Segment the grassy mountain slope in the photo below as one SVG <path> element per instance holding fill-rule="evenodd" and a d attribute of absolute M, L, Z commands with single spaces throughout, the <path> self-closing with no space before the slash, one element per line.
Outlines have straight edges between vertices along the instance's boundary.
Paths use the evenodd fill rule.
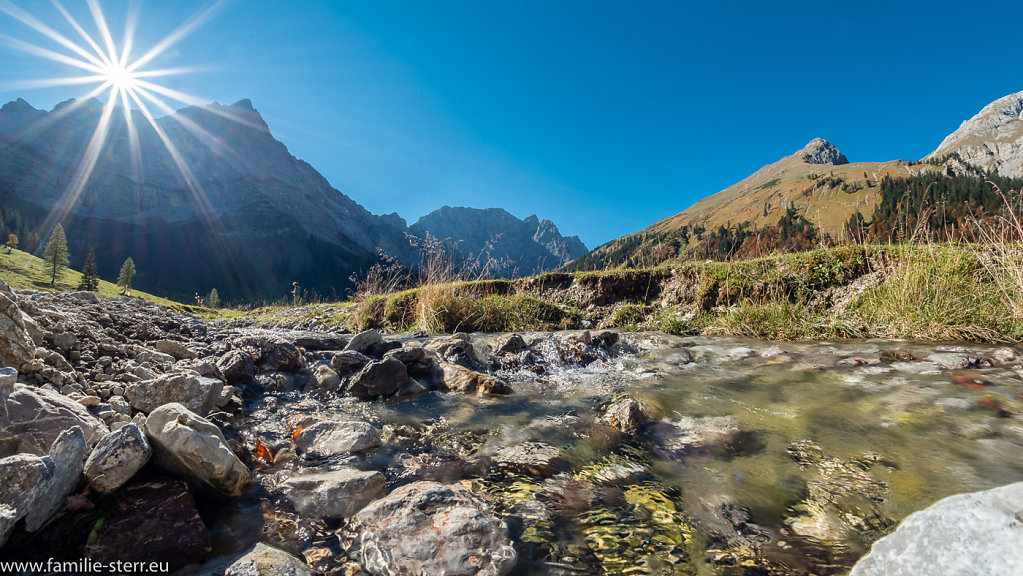
<path fill-rule="evenodd" d="M 42 259 L 22 251 L 3 248 L 0 251 L 0 275 L 12 288 L 45 291 L 54 291 L 64 289 L 73 289 L 80 283 L 82 275 L 79 271 L 68 269 L 55 286 L 50 286 L 50 277 L 45 268 L 45 263 Z M 132 296 L 175 309 L 180 310 L 196 308 L 133 289 Z M 101 297 L 121 296 L 121 288 L 115 284 L 101 279 L 97 295 Z"/>
<path fill-rule="evenodd" d="M 669 257 L 695 243 L 693 239 L 700 229 L 711 231 L 720 226 L 729 227 L 746 221 L 757 229 L 777 224 L 790 207 L 822 233 L 841 239 L 844 225 L 857 210 L 869 219 L 879 199 L 880 182 L 886 177 L 904 178 L 940 170 L 938 165 L 901 161 L 844 163 L 844 157 L 826 141 L 817 138 L 801 150 L 761 169 L 739 182 L 698 202 L 679 213 L 659 221 L 645 229 L 602 245 L 574 265 L 576 269 L 599 269 L 610 266 L 634 265 L 656 265 L 667 258 L 658 256 L 657 245 L 670 243 L 673 249 L 663 252 Z M 821 163 L 820 154 L 821 150 L 830 152 L 829 162 Z"/>

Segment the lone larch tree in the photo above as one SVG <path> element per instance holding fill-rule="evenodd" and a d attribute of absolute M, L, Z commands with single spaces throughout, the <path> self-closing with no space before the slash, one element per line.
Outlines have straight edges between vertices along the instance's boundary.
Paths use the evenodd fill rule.
<path fill-rule="evenodd" d="M 69 261 L 69 253 L 65 233 L 62 225 L 58 223 L 54 228 L 44 249 L 43 256 L 46 266 L 47 271 L 51 274 L 51 281 L 50 285 L 54 286 L 57 280 L 61 277 L 68 267 Z"/>
<path fill-rule="evenodd" d="M 136 273 L 136 269 L 132 258 L 128 257 L 122 265 L 118 278 L 117 283 L 122 289 L 122 294 L 130 294 L 131 280 Z"/>

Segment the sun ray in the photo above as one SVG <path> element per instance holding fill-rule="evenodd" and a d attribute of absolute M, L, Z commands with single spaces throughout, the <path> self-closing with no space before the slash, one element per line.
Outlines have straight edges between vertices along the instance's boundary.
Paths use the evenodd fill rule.
<path fill-rule="evenodd" d="M 111 64 L 107 61 L 106 55 L 95 41 L 71 15 L 58 0 L 51 0 L 51 2 L 62 15 L 65 19 L 76 31 L 79 35 L 93 50 L 100 60 L 100 67 Z"/>
<path fill-rule="evenodd" d="M 50 1 L 80 40 L 76 43 L 8 0 L 0 0 L 0 10 L 53 42 L 56 46 L 45 47 L 2 35 L 0 39 L 29 54 L 88 72 L 63 78 L 43 78 L 17 83 L 17 87 L 32 88 L 97 84 L 86 96 L 58 106 L 40 121 L 23 130 L 19 137 L 30 137 L 54 126 L 62 119 L 105 92 L 107 97 L 94 130 L 64 190 L 44 223 L 44 229 L 66 217 L 88 188 L 88 183 L 101 168 L 105 150 L 114 144 L 112 125 L 118 107 L 124 118 L 130 164 L 126 179 L 137 187 L 135 197 L 138 202 L 146 202 L 143 130 L 148 140 L 152 130 L 181 180 L 194 214 L 213 229 L 211 201 L 189 164 L 189 159 L 175 143 L 167 122 L 175 123 L 218 153 L 242 160 L 239 154 L 224 139 L 210 132 L 185 115 L 175 113 L 168 100 L 202 107 L 207 112 L 256 129 L 265 130 L 265 126 L 243 112 L 224 106 L 210 106 L 193 95 L 161 85 L 158 79 L 200 71 L 200 67 L 171 67 L 147 69 L 146 66 L 212 18 L 229 0 L 214 0 L 136 58 L 132 58 L 137 46 L 135 39 L 141 3 L 131 0 L 123 20 L 123 33 L 115 36 L 98 0 L 86 0 L 89 16 L 80 21 L 58 0 Z M 166 119 L 156 119 L 154 111 L 166 114 Z"/>
<path fill-rule="evenodd" d="M 134 182 L 141 184 L 143 171 L 141 149 L 138 134 L 134 122 L 133 114 L 130 106 L 128 92 L 127 90 L 121 90 L 120 97 L 124 116 L 129 139 L 129 151 L 131 159 Z"/>
<path fill-rule="evenodd" d="M 179 41 L 193 32 L 209 20 L 226 4 L 226 0 L 218 0 L 195 16 L 191 18 L 154 46 L 142 56 L 134 61 L 128 68 L 131 72 L 143 66 L 157 56 L 170 48 Z"/>
<path fill-rule="evenodd" d="M 0 84 L 4 89 L 12 91 L 64 86 L 68 86 L 100 83 L 104 82 L 104 77 L 100 75 L 89 75 L 91 76 L 68 77 L 46 78 L 32 80 L 12 81 Z"/>
<path fill-rule="evenodd" d="M 118 59 L 118 53 L 115 47 L 113 37 L 97 0 L 87 0 L 87 3 L 97 28 L 105 45 L 107 57 L 111 66 L 117 65 Z"/>
<path fill-rule="evenodd" d="M 0 35 L 0 39 L 20 49 L 25 52 L 51 60 L 60 63 L 97 73 L 102 73 L 103 67 L 94 64 L 90 61 L 77 60 L 72 57 L 47 49 L 4 35 Z"/>
<path fill-rule="evenodd" d="M 5 0 L 0 5 L 0 10 L 41 34 L 49 38 L 55 42 L 77 54 L 96 67 L 102 67 L 103 61 L 87 51 L 22 9 Z"/>
<path fill-rule="evenodd" d="M 79 165 L 74 174 L 68 187 L 48 216 L 43 229 L 49 229 L 57 223 L 64 220 L 73 208 L 92 175 L 103 149 L 104 144 L 109 131 L 109 123 L 117 101 L 111 98 L 104 106 L 100 119 L 87 146 Z"/>

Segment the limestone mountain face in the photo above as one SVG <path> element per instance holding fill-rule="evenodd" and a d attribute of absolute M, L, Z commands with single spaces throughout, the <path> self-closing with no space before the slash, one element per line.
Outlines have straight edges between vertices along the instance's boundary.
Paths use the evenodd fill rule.
<path fill-rule="evenodd" d="M 848 160 L 838 149 L 827 141 L 821 138 L 815 138 L 808 143 L 802 150 L 802 161 L 808 164 L 837 165 L 847 164 Z"/>
<path fill-rule="evenodd" d="M 216 288 L 227 299 L 273 298 L 285 293 L 293 280 L 326 295 L 342 289 L 351 273 L 367 269 L 381 249 L 410 265 L 419 258 L 405 237 L 404 225 L 375 216 L 334 188 L 308 164 L 294 157 L 271 133 L 263 119 L 247 99 L 232 105 L 193 106 L 156 120 L 154 128 L 137 110 L 130 114 L 138 139 L 131 137 L 121 108 L 114 109 L 103 148 L 84 187 L 76 188 L 87 151 L 104 111 L 99 101 L 65 102 L 49 112 L 36 110 L 21 99 L 0 109 L 0 199 L 39 221 L 53 215 L 65 224 L 75 260 L 84 257 L 87 246 L 95 249 L 101 275 L 111 278 L 125 258 L 132 255 L 138 267 L 137 287 L 179 297 Z"/>
<path fill-rule="evenodd" d="M 1023 91 L 999 99 L 984 107 L 978 114 L 963 122 L 958 129 L 943 140 L 936 150 L 924 159 L 940 159 L 953 155 L 973 166 L 1008 177 L 1023 178 Z"/>
<path fill-rule="evenodd" d="M 563 237 L 554 223 L 549 220 L 539 220 L 535 214 L 521 220 L 501 208 L 481 209 L 445 206 L 419 219 L 408 228 L 410 233 L 424 239 L 427 234 L 442 242 L 458 263 L 467 263 L 467 271 L 494 276 L 523 276 L 554 269 L 587 254 L 587 249 L 577 236 Z"/>

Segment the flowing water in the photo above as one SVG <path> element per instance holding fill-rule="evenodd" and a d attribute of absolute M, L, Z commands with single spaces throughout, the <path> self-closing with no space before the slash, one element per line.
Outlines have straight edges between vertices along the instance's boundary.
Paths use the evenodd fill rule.
<path fill-rule="evenodd" d="M 498 373 L 516 390 L 511 396 L 487 398 L 436 392 L 401 401 L 359 402 L 349 398 L 320 402 L 282 396 L 276 409 L 256 411 L 253 432 L 265 438 L 286 437 L 285 417 L 296 412 L 315 412 L 321 417 L 366 419 L 383 428 L 385 445 L 356 464 L 385 471 L 391 487 L 420 477 L 461 483 L 482 496 L 507 521 L 520 558 L 515 574 L 843 574 L 881 536 L 893 530 L 900 520 L 946 496 L 1023 480 L 1022 379 L 1012 350 L 972 345 L 957 346 L 883 341 L 774 343 L 710 337 L 673 338 L 651 336 L 635 354 L 606 355 L 585 366 L 566 361 L 550 339 L 547 371 L 510 370 Z M 607 405 L 627 397 L 642 402 L 656 417 L 635 434 L 624 434 L 599 421 Z M 322 558 L 328 570 L 339 545 L 314 544 L 316 526 L 308 524 L 301 539 L 293 527 L 290 538 Z M 263 501 L 262 531 L 272 534 L 286 513 L 268 514 Z M 507 458 L 508 449 L 542 450 L 536 457 Z M 556 459 L 541 449 L 555 447 Z"/>

